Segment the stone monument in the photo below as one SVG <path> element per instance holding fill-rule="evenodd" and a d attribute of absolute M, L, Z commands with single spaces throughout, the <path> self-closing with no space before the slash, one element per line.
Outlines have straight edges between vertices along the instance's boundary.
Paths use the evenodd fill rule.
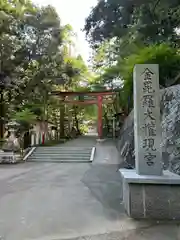
<path fill-rule="evenodd" d="M 160 105 L 159 82 L 159 67 L 155 64 L 140 64 L 135 66 L 133 78 L 134 88 L 134 130 L 135 152 L 135 160 L 136 170 L 119 169 L 123 180 L 123 200 L 125 209 L 129 216 L 134 218 L 161 219 L 180 219 L 180 204 L 179 200 L 180 194 L 180 176 L 167 171 L 163 172 L 161 144 L 162 140 L 162 136 L 160 122 Z"/>
<path fill-rule="evenodd" d="M 15 163 L 21 160 L 21 150 L 19 140 L 16 136 L 15 134 L 19 125 L 17 122 L 11 122 L 7 124 L 8 130 L 9 128 L 10 135 L 6 140 L 6 141 L 2 147 L 2 150 L 0 152 L 0 163 Z"/>

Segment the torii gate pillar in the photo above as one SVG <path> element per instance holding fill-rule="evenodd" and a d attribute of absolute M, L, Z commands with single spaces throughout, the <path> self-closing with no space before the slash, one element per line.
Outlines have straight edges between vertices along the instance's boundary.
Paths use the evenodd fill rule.
<path fill-rule="evenodd" d="M 98 97 L 98 105 L 97 103 L 98 107 L 98 135 L 99 139 L 102 139 L 103 133 L 103 125 L 102 120 L 103 110 L 102 106 L 103 102 L 103 97 L 104 96 L 100 95 Z"/>

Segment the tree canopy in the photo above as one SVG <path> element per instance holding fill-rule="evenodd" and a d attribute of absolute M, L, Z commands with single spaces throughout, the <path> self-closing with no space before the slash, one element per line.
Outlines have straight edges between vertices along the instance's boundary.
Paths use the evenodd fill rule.
<path fill-rule="evenodd" d="M 72 90 L 81 87 L 80 82 L 85 79 L 90 79 L 91 75 L 84 61 L 81 56 L 72 55 L 70 51 L 71 47 L 75 47 L 73 38 L 75 34 L 71 26 L 67 25 L 63 26 L 55 9 L 51 6 L 39 7 L 29 0 L 15 0 L 11 1 L 3 0 L 0 3 L 0 90 L 1 98 L 0 109 L 1 139 L 3 130 L 2 126 L 5 119 L 14 118 L 21 120 L 24 118 L 33 120 L 38 118 L 44 120 L 58 118 L 59 100 L 51 95 L 52 90 Z M 57 115 L 55 118 L 53 114 Z"/>
<path fill-rule="evenodd" d="M 180 61 L 179 45 L 180 47 L 179 34 L 180 20 L 179 16 L 180 10 L 180 0 L 175 0 L 100 0 L 90 13 L 85 22 L 84 30 L 88 40 L 93 48 L 92 61 L 93 66 L 98 75 L 96 79 L 97 83 L 106 84 L 115 87 L 118 85 L 121 98 L 121 106 L 126 107 L 129 103 L 132 108 L 133 82 L 133 69 L 135 64 L 152 63 L 159 64 L 160 70 L 160 85 L 164 87 L 179 83 L 180 68 L 179 59 Z"/>
<path fill-rule="evenodd" d="M 93 46 L 97 46 L 105 40 L 111 39 L 114 37 L 122 38 L 126 35 L 130 36 L 129 37 L 129 41 L 135 41 L 140 40 L 148 44 L 157 43 L 161 43 L 165 41 L 171 41 L 176 45 L 178 41 L 176 30 L 179 27 L 180 23 L 179 15 L 180 11 L 180 4 L 179 0 L 145 0 L 147 1 L 139 0 L 100 0 L 96 6 L 92 10 L 89 16 L 87 17 L 86 22 L 84 29 L 89 40 Z"/>

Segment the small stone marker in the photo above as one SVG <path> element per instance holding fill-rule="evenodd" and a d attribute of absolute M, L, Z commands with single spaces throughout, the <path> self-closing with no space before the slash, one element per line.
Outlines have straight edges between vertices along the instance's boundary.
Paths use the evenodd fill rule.
<path fill-rule="evenodd" d="M 160 106 L 159 83 L 159 68 L 157 64 L 141 64 L 135 66 L 134 71 L 134 127 L 135 149 L 136 173 L 140 175 L 155 175 L 159 176 L 162 175 L 162 151 L 160 146 L 161 142 L 160 112 Z"/>

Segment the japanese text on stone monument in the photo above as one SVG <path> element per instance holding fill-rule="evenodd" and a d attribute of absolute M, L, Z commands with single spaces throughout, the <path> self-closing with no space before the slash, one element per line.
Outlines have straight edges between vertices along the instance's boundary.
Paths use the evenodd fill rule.
<path fill-rule="evenodd" d="M 156 119 L 154 115 L 152 110 L 156 107 L 155 105 L 155 101 L 154 97 L 155 89 L 153 89 L 153 87 L 152 78 L 155 73 L 153 73 L 150 69 L 146 68 L 142 74 L 143 76 L 143 91 L 142 102 L 142 106 L 144 110 L 144 126 L 141 128 L 143 129 L 145 138 L 143 140 L 144 157 L 144 159 L 146 162 L 148 166 L 150 166 L 154 165 L 154 162 L 156 158 L 156 152 L 155 154 L 156 149 L 155 145 L 156 129 Z"/>

